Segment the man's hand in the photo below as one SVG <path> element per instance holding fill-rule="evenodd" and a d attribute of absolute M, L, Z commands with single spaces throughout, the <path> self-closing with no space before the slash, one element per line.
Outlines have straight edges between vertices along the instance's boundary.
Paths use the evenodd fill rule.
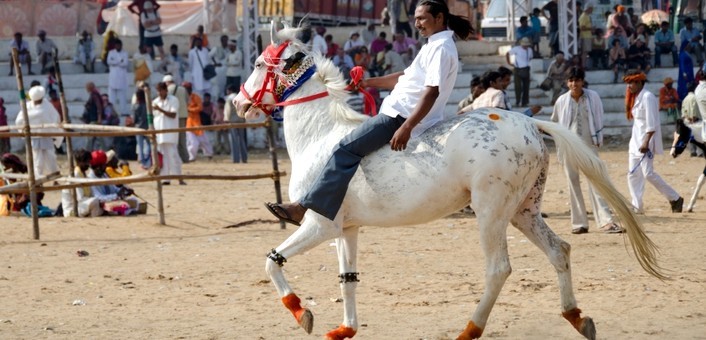
<path fill-rule="evenodd" d="M 392 150 L 397 151 L 401 151 L 405 150 L 408 142 L 411 136 L 412 128 L 408 127 L 408 126 L 404 124 L 398 128 L 390 142 Z"/>
<path fill-rule="evenodd" d="M 647 144 L 644 143 L 640 146 L 639 151 L 644 154 L 648 152 L 649 150 L 649 148 Z"/>

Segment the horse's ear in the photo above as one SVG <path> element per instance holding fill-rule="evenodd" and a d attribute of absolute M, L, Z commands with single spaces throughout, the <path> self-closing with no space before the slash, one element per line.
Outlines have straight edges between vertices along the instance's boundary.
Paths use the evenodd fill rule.
<path fill-rule="evenodd" d="M 290 23 L 286 20 L 282 19 L 281 22 L 284 28 L 284 29 L 288 29 L 292 27 L 291 26 Z"/>
<path fill-rule="evenodd" d="M 275 20 L 272 20 L 271 23 L 271 44 L 275 46 L 279 45 L 280 41 L 278 37 L 277 36 L 276 24 Z"/>

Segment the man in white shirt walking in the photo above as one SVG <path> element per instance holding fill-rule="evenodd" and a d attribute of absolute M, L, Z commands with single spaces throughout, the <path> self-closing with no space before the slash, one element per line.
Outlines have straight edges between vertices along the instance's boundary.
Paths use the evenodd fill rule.
<path fill-rule="evenodd" d="M 514 73 L 515 95 L 516 107 L 524 107 L 528 106 L 529 102 L 530 70 L 530 63 L 533 57 L 533 50 L 530 48 L 532 44 L 529 38 L 525 37 L 520 40 L 520 44 L 512 48 L 506 55 L 506 62 L 514 67 Z M 514 56 L 514 62 L 511 62 L 510 56 Z"/>
<path fill-rule="evenodd" d="M 645 180 L 649 182 L 664 196 L 668 199 L 672 212 L 677 213 L 682 212 L 683 198 L 656 173 L 653 168 L 653 155 L 663 153 L 661 127 L 658 106 L 658 101 L 654 94 L 645 89 L 646 75 L 642 72 L 632 72 L 624 77 L 624 81 L 627 85 L 626 102 L 627 116 L 628 120 L 634 120 L 629 145 L 629 161 L 628 184 L 632 199 L 632 205 L 637 213 L 644 213 L 643 199 Z"/>
<path fill-rule="evenodd" d="M 551 120 L 562 125 L 578 135 L 598 155 L 597 149 L 603 144 L 603 107 L 601 99 L 597 92 L 584 88 L 585 71 L 574 66 L 569 72 L 567 83 L 570 91 L 560 96 L 555 104 Z M 573 234 L 581 234 L 589 232 L 587 213 L 580 185 L 579 172 L 573 167 L 568 164 L 564 164 L 565 173 L 569 182 L 569 190 L 571 206 L 571 221 Z M 607 233 L 621 233 L 622 229 L 615 222 L 607 204 L 603 198 L 593 190 L 590 183 L 588 193 L 593 209 L 595 221 L 600 231 Z"/>
<path fill-rule="evenodd" d="M 127 69 L 128 65 L 128 53 L 122 49 L 122 40 L 116 39 L 115 44 L 115 48 L 108 53 L 107 60 L 109 67 L 109 76 L 108 80 L 109 96 L 110 102 L 114 104 L 119 114 L 128 114 L 127 103 L 128 75 Z"/>

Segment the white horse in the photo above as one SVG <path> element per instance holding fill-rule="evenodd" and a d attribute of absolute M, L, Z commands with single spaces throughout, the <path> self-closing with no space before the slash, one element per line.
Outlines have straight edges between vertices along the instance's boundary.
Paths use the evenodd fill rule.
<path fill-rule="evenodd" d="M 357 281 L 357 242 L 359 226 L 393 226 L 426 223 L 458 211 L 472 202 L 477 217 L 481 246 L 486 258 L 485 291 L 474 314 L 458 339 L 474 339 L 481 336 L 492 308 L 511 270 L 506 239 L 506 228 L 510 222 L 546 254 L 557 271 L 563 316 L 586 338 L 595 339 L 595 327 L 591 317 L 581 317 L 572 288 L 570 261 L 570 245 L 558 237 L 547 225 L 539 214 L 549 161 L 548 151 L 541 136 L 543 132 L 553 137 L 563 160 L 579 168 L 620 217 L 638 261 L 647 272 L 659 278 L 665 278 L 656 262 L 656 247 L 645 234 L 625 200 L 613 186 L 601 161 L 575 134 L 554 123 L 538 121 L 517 113 L 494 109 L 482 109 L 438 123 L 418 138 L 411 140 L 405 152 L 397 152 L 383 148 L 365 157 L 351 182 L 338 215 L 333 222 L 309 209 L 301 226 L 283 243 L 273 250 L 266 261 L 266 270 L 283 302 L 303 328 L 310 333 L 313 327 L 313 314 L 300 306 L 300 300 L 286 280 L 281 267 L 288 260 L 330 239 L 336 239 L 341 288 L 344 304 L 343 324 L 325 335 L 330 339 L 352 338 L 360 325 L 356 315 L 355 292 Z M 283 43 L 274 43 L 256 60 L 254 71 L 244 84 L 234 101 L 241 116 L 250 118 L 269 111 L 276 105 L 283 106 L 285 136 L 292 165 L 289 193 L 290 200 L 296 201 L 304 194 L 319 173 L 335 145 L 365 118 L 345 105 L 347 94 L 341 74 L 331 62 L 317 54 L 311 55 L 305 45 L 295 38 L 300 29 L 286 28 L 275 34 Z M 286 99 L 281 98 L 282 90 L 293 84 L 299 88 Z M 315 71 L 309 79 L 302 75 L 315 66 Z"/>
<path fill-rule="evenodd" d="M 688 124 L 681 119 L 677 119 L 674 135 L 674 139 L 670 153 L 675 158 L 682 154 L 687 147 L 688 143 L 692 143 L 701 149 L 706 158 L 706 145 L 704 142 L 704 135 L 701 131 L 706 131 L 704 125 L 704 121 Z M 699 193 L 706 181 L 706 166 L 705 166 L 697 181 L 697 183 L 687 208 L 687 212 L 692 212 Z"/>

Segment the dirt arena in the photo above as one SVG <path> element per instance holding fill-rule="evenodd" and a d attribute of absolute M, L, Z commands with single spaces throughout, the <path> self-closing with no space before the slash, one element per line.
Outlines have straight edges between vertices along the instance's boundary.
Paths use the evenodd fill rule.
<path fill-rule="evenodd" d="M 41 241 L 32 240 L 31 219 L 14 216 L 0 219 L 0 297 L 0 339 L 316 339 L 339 325 L 342 315 L 335 248 L 328 242 L 301 256 L 290 258 L 284 269 L 291 284 L 316 317 L 313 335 L 306 335 L 282 305 L 264 270 L 265 254 L 284 240 L 296 227 L 281 230 L 261 203 L 275 198 L 271 180 L 233 182 L 189 181 L 187 186 L 165 186 L 166 226 L 159 226 L 155 208 L 150 207 L 147 215 L 133 217 L 73 218 L 40 219 Z M 566 177 L 553 156 L 543 209 L 553 230 L 572 245 L 573 282 L 580 309 L 595 320 L 599 339 L 706 339 L 706 202 L 702 196 L 693 213 L 671 214 L 667 201 L 648 185 L 645 198 L 646 214 L 640 217 L 650 237 L 662 248 L 661 264 L 670 271 L 671 281 L 662 282 L 645 274 L 627 248 L 623 236 L 598 233 L 592 220 L 590 234 L 571 235 Z M 361 339 L 453 339 L 464 328 L 484 288 L 484 258 L 479 248 L 476 219 L 459 214 L 424 225 L 387 228 L 363 227 L 359 241 L 360 281 L 357 292 Z M 579 335 L 561 316 L 556 274 L 544 255 L 511 226 L 507 235 L 513 269 L 491 315 L 483 337 L 494 339 L 580 339 Z M 685 155 L 675 161 L 666 155 L 655 158 L 655 169 L 688 200 L 705 161 Z M 257 173 L 269 171 L 271 163 L 266 153 L 252 153 L 249 165 L 234 165 L 225 158 L 184 165 L 184 173 Z M 601 153 L 619 190 L 626 196 L 627 148 L 614 145 Z M 134 185 L 137 192 L 151 203 L 157 203 L 154 183 Z M 51 192 L 44 203 L 55 207 L 60 195 Z M 286 153 L 280 150 L 281 169 L 290 169 Z M 90 253 L 85 257 L 76 256 L 78 249 Z"/>

